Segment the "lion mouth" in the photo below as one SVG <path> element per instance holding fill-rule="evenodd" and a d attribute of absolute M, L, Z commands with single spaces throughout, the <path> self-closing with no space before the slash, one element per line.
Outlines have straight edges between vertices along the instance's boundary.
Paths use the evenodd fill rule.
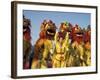
<path fill-rule="evenodd" d="M 77 37 L 82 37 L 83 35 L 83 33 L 82 32 L 78 32 L 77 34 L 76 32 Z"/>
<path fill-rule="evenodd" d="M 53 37 L 54 33 L 47 31 L 48 36 L 49 35 L 52 35 Z"/>
<path fill-rule="evenodd" d="M 48 29 L 46 33 L 47 33 L 48 36 L 54 36 L 55 34 L 55 30 L 51 29 Z"/>
<path fill-rule="evenodd" d="M 77 36 L 81 37 L 82 35 L 77 34 Z"/>

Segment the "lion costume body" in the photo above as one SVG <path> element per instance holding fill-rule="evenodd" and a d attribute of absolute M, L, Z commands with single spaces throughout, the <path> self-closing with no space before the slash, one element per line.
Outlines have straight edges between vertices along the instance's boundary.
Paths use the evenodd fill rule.
<path fill-rule="evenodd" d="M 31 44 L 31 29 L 30 28 L 31 24 L 30 20 L 24 17 L 23 18 L 23 69 L 29 69 L 30 67 L 30 61 L 29 57 L 30 59 L 31 49 L 32 45 Z"/>
<path fill-rule="evenodd" d="M 66 59 L 68 54 L 68 50 L 69 50 L 69 32 L 68 32 L 68 25 L 66 23 L 61 23 L 61 25 L 60 25 L 60 31 L 58 33 L 56 33 L 56 35 L 55 35 L 55 43 L 56 43 L 56 46 L 55 46 L 55 52 L 53 56 L 53 66 L 54 68 L 66 67 Z M 62 40 L 61 39 L 62 39 Z M 61 41 L 60 41 L 61 40 Z"/>
<path fill-rule="evenodd" d="M 73 63 L 72 61 L 73 65 L 74 66 L 85 66 L 84 57 L 84 46 L 83 33 L 80 27 L 76 24 L 74 28 L 73 26 L 72 33 L 72 42 L 73 56 Z"/>
<path fill-rule="evenodd" d="M 52 57 L 53 51 L 54 47 L 53 49 L 54 45 L 54 38 L 56 31 L 56 27 L 54 23 L 50 20 L 48 21 L 44 20 L 44 21 L 41 26 L 40 37 L 37 41 L 34 47 L 34 55 L 31 68 L 33 69 L 36 68 L 51 68 L 52 66 Z"/>

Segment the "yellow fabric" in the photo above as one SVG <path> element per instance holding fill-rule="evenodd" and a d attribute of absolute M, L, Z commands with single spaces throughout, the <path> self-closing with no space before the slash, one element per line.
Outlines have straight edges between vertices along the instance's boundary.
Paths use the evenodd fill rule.
<path fill-rule="evenodd" d="M 53 61 L 53 67 L 59 67 L 57 68 L 62 67 L 66 67 L 66 59 L 65 61 L 66 55 L 67 50 L 68 52 L 69 42 L 69 33 L 66 33 L 65 39 L 63 41 L 62 46 L 60 43 L 58 39 L 58 34 L 56 32 L 55 38 L 56 46 L 55 44 L 55 49 L 56 49 L 54 54 Z"/>

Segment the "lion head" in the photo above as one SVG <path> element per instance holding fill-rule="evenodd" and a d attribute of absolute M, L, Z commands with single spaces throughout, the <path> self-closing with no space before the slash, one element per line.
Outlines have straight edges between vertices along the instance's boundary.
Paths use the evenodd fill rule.
<path fill-rule="evenodd" d="M 42 24 L 41 23 L 40 34 L 40 38 L 55 39 L 54 38 L 56 31 L 56 26 L 54 22 L 50 20 L 44 20 Z"/>
<path fill-rule="evenodd" d="M 71 35 L 72 37 L 72 41 L 77 41 L 79 43 L 83 41 L 83 34 L 82 30 L 79 26 L 79 25 L 76 24 L 72 29 Z"/>

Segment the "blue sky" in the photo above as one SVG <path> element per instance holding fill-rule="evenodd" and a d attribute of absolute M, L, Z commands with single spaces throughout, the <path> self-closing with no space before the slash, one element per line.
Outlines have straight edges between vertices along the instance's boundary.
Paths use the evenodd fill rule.
<path fill-rule="evenodd" d="M 23 13 L 25 17 L 31 20 L 31 26 L 32 24 L 31 31 L 32 41 L 31 41 L 33 45 L 35 43 L 39 36 L 40 28 L 40 26 L 44 19 L 50 20 L 49 19 L 53 21 L 56 25 L 59 29 L 60 23 L 65 21 L 69 22 L 74 25 L 77 24 L 81 27 L 84 28 L 82 27 L 87 27 L 87 26 L 92 23 L 90 23 L 91 17 L 90 13 L 81 13 L 67 12 L 63 12 L 49 11 L 40 11 L 28 10 L 24 10 Z"/>

